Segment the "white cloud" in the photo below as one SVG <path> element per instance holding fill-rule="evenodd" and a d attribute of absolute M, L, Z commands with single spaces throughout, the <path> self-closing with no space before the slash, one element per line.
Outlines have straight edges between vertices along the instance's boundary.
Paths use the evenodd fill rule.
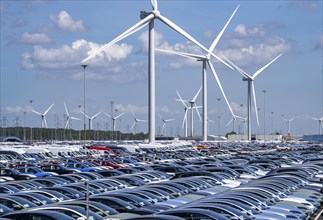
<path fill-rule="evenodd" d="M 5 112 L 9 114 L 12 113 L 19 114 L 17 113 L 21 113 L 23 112 L 27 110 L 20 106 L 12 106 L 14 107 L 10 106 L 6 106 L 5 108 Z"/>
<path fill-rule="evenodd" d="M 34 33 L 24 32 L 21 37 L 21 39 L 20 39 L 22 43 L 31 44 L 39 44 L 50 43 L 51 41 L 51 39 L 44 33 Z"/>
<path fill-rule="evenodd" d="M 72 42 L 71 45 L 63 45 L 57 48 L 48 48 L 38 45 L 33 46 L 33 51 L 23 53 L 21 57 L 21 64 L 23 68 L 37 71 L 37 76 L 44 78 L 69 78 L 75 80 L 83 80 L 83 75 L 81 70 L 79 72 L 81 61 L 94 51 L 103 46 L 83 39 Z M 127 83 L 137 81 L 144 81 L 147 77 L 147 65 L 143 62 L 125 62 L 128 57 L 132 52 L 132 45 L 123 43 L 113 45 L 106 50 L 96 56 L 89 61 L 90 68 L 87 68 L 86 78 L 90 80 L 119 83 Z"/>
<path fill-rule="evenodd" d="M 265 33 L 263 25 L 259 25 L 247 26 L 243 24 L 239 24 L 235 29 L 234 32 L 239 35 L 242 36 L 263 36 Z"/>
<path fill-rule="evenodd" d="M 247 45 L 245 43 L 241 43 L 241 47 L 234 47 L 223 50 L 218 52 L 218 54 L 222 55 L 229 59 L 237 65 L 241 67 L 253 66 L 258 65 L 264 65 L 279 54 L 284 53 L 290 49 L 290 45 L 291 44 L 280 38 L 274 37 L 275 38 L 262 39 L 265 41 L 262 43 L 258 43 Z"/>
<path fill-rule="evenodd" d="M 53 20 L 58 27 L 63 30 L 73 32 L 85 31 L 86 29 L 84 25 L 82 20 L 78 21 L 74 21 L 72 17 L 66 11 L 62 11 L 57 15 L 52 15 L 51 14 L 50 19 Z"/>

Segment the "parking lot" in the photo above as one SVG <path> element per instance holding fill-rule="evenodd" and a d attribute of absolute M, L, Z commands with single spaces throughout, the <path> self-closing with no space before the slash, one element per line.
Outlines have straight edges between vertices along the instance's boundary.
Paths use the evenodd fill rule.
<path fill-rule="evenodd" d="M 134 143 L 90 143 L 86 147 L 67 145 L 53 146 L 46 145 L 29 147 L 15 146 L 2 146 L 0 153 L 0 217 L 7 219 L 117 219 L 195 219 L 233 219 L 237 220 L 252 219 L 309 219 L 322 208 L 323 153 L 322 146 L 306 144 L 285 144 L 269 143 L 265 145 L 257 143 L 222 143 L 210 142 L 194 144 L 188 142 L 172 143 L 165 142 L 154 145 Z"/>

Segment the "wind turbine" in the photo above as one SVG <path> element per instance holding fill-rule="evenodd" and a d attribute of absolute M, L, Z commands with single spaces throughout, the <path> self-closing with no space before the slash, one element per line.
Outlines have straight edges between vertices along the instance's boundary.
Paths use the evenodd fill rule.
<path fill-rule="evenodd" d="M 311 119 L 315 120 L 319 122 L 319 135 L 321 135 L 321 131 L 323 124 L 323 116 L 320 118 L 313 118 Z"/>
<path fill-rule="evenodd" d="M 232 122 L 233 126 L 233 132 L 235 132 L 235 123 L 237 118 L 244 119 L 242 117 L 235 115 L 231 118 L 231 119 L 226 125 L 225 127 L 228 127 Z"/>
<path fill-rule="evenodd" d="M 91 117 L 87 115 L 83 112 L 81 111 L 82 114 L 86 116 L 85 117 L 89 119 L 89 130 L 92 130 L 92 120 L 98 116 L 98 115 L 102 113 L 100 112 L 96 114 Z"/>
<path fill-rule="evenodd" d="M 161 118 L 162 122 L 163 120 L 162 133 L 164 133 L 165 138 L 167 135 L 166 127 L 166 123 L 171 121 L 176 120 L 174 118 L 170 119 L 164 119 L 161 115 L 157 115 Z"/>
<path fill-rule="evenodd" d="M 207 63 L 212 72 L 217 83 L 226 102 L 233 117 L 235 117 L 232 110 L 230 105 L 223 90 L 221 83 L 219 80 L 217 73 L 216 73 L 212 64 L 210 60 L 211 59 L 211 55 L 220 39 L 222 36 L 225 30 L 232 19 L 239 7 L 239 5 L 238 5 L 221 31 L 218 35 L 214 40 L 209 49 L 206 53 L 205 55 L 200 55 L 180 52 L 174 51 L 170 51 L 159 49 L 155 49 L 158 51 L 171 54 L 189 58 L 194 59 L 198 61 L 202 61 L 202 71 L 203 93 L 203 105 L 202 103 L 203 109 L 203 118 L 202 122 L 203 132 L 203 141 L 207 141 L 207 133 L 208 135 L 207 128 L 207 82 L 206 69 L 206 65 Z M 231 65 L 229 67 L 232 69 Z"/>
<path fill-rule="evenodd" d="M 147 12 L 141 11 L 140 16 L 142 20 L 137 23 L 110 42 L 104 45 L 96 51 L 91 54 L 81 62 L 85 64 L 91 59 L 112 45 L 134 33 L 141 29 L 149 23 L 148 52 L 148 77 L 149 81 L 148 85 L 149 89 L 148 98 L 149 130 L 149 142 L 154 144 L 155 140 L 155 44 L 154 25 L 154 21 L 156 18 L 174 30 L 205 51 L 209 54 L 209 50 L 206 48 L 186 32 L 169 19 L 161 15 L 160 11 L 158 9 L 157 0 L 151 0 L 152 12 Z M 213 56 L 225 64 L 229 66 L 226 62 L 211 52 L 210 55 Z"/>
<path fill-rule="evenodd" d="M 195 109 L 200 120 L 201 120 L 201 117 L 196 104 L 196 100 L 202 88 L 202 86 L 201 86 L 197 93 L 195 95 L 191 100 L 183 100 L 179 94 L 178 91 L 176 91 L 178 95 L 181 98 L 176 100 L 179 101 L 190 104 L 191 114 L 191 137 L 195 136 L 194 135 L 194 120 L 193 116 L 194 114 L 193 109 Z M 187 120 L 187 112 L 184 119 Z M 187 106 L 183 104 L 185 107 Z M 188 111 L 188 108 L 187 109 Z"/>
<path fill-rule="evenodd" d="M 122 113 L 114 117 L 111 117 L 109 114 L 105 113 L 103 113 L 112 119 L 112 124 L 113 122 L 112 127 L 114 132 L 116 129 L 116 119 L 117 119 L 123 115 L 125 113 Z"/>
<path fill-rule="evenodd" d="M 292 118 L 288 120 L 288 119 L 283 118 L 284 121 L 286 121 L 288 129 L 288 136 L 290 136 L 291 122 L 296 118 Z"/>
<path fill-rule="evenodd" d="M 66 129 L 71 129 L 71 120 L 82 120 L 80 119 L 75 117 L 71 117 L 66 106 L 66 105 L 65 101 L 64 104 L 66 115 L 66 120 L 65 129 L 68 128 Z"/>
<path fill-rule="evenodd" d="M 135 133 L 137 133 L 137 123 L 140 122 L 148 122 L 145 120 L 136 118 L 135 114 L 132 112 L 133 117 L 134 119 L 134 123 L 133 124 L 130 128 L 131 131 L 135 126 Z"/>
<path fill-rule="evenodd" d="M 270 65 L 281 56 L 283 55 L 281 54 L 280 54 L 267 64 L 255 72 L 252 76 L 248 74 L 233 63 L 226 58 L 224 56 L 223 58 L 231 64 L 243 77 L 243 81 L 247 81 L 248 82 L 247 93 L 247 139 L 251 141 L 251 96 L 253 96 L 254 102 L 255 111 L 258 128 L 259 128 L 258 107 L 257 109 L 255 90 L 254 85 L 254 81 L 257 76 Z"/>
<path fill-rule="evenodd" d="M 41 128 L 45 128 L 43 127 L 47 128 L 47 123 L 45 115 L 46 117 L 46 115 L 52 107 L 53 107 L 54 103 L 43 113 L 38 112 L 32 109 L 31 111 L 41 116 Z"/>

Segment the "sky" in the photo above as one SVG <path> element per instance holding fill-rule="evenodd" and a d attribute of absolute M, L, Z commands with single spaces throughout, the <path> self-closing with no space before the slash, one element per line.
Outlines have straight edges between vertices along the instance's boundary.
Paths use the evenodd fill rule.
<path fill-rule="evenodd" d="M 252 112 L 252 133 L 259 133 L 277 131 L 287 134 L 287 124 L 282 118 L 288 119 L 295 118 L 291 124 L 291 134 L 318 134 L 319 122 L 312 119 L 323 117 L 323 67 L 322 0 L 293 1 L 236 1 L 158 0 L 158 8 L 161 14 L 183 29 L 208 49 L 237 6 L 240 6 L 212 53 L 220 57 L 226 57 L 246 72 L 251 75 L 279 55 L 284 54 L 257 76 L 254 82 L 259 114 L 260 128 L 256 124 L 254 106 Z M 0 92 L 1 125 L 6 127 L 17 125 L 40 127 L 40 116 L 31 111 L 45 112 L 48 107 L 55 103 L 46 116 L 48 127 L 64 127 L 66 119 L 64 101 L 71 116 L 81 118 L 81 121 L 72 120 L 72 128 L 79 129 L 83 126 L 83 115 L 79 112 L 84 110 L 84 73 L 81 63 L 86 57 L 140 21 L 140 11 L 152 12 L 151 2 L 147 0 L 73 1 L 47 0 L 0 0 L 1 63 Z M 92 116 L 101 111 L 93 122 L 93 127 L 102 130 L 111 130 L 111 120 L 105 113 L 111 114 L 111 102 L 113 102 L 113 116 L 125 113 L 118 118 L 116 128 L 127 133 L 134 122 L 133 112 L 138 119 L 148 120 L 148 57 L 147 53 L 148 25 L 139 31 L 122 40 L 88 61 L 89 66 L 85 70 L 85 111 L 87 115 Z M 162 53 L 156 53 L 156 135 L 160 134 L 163 123 L 158 115 L 165 119 L 176 119 L 167 123 L 167 135 L 183 135 L 182 125 L 185 107 L 177 100 L 177 90 L 183 99 L 192 99 L 202 85 L 202 64 L 196 60 Z M 213 58 L 211 60 L 235 115 L 246 117 L 247 84 L 239 73 Z M 208 106 L 209 134 L 224 134 L 233 130 L 232 124 L 226 126 L 232 117 L 211 71 L 207 69 Z M 205 52 L 156 18 L 155 23 L 155 41 L 156 47 L 167 50 L 205 55 Z M 201 123 L 194 112 L 194 131 L 196 135 L 201 135 Z M 148 132 L 148 122 L 138 122 L 138 131 Z M 237 119 L 235 132 L 242 131 L 244 125 Z M 198 106 L 202 106 L 202 97 L 200 93 L 196 101 Z"/>

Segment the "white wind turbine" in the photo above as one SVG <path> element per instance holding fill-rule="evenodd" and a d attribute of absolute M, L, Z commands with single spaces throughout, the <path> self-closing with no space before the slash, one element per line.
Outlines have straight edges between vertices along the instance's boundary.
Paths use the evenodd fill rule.
<path fill-rule="evenodd" d="M 147 122 L 147 120 L 140 119 L 136 118 L 135 114 L 132 112 L 133 118 L 134 118 L 134 122 L 130 128 L 131 131 L 134 127 L 135 129 L 135 135 L 137 132 L 137 123 L 140 122 Z"/>
<path fill-rule="evenodd" d="M 31 111 L 41 116 L 41 128 L 45 128 L 43 127 L 47 128 L 47 123 L 45 115 L 46 117 L 46 115 L 52 107 L 53 107 L 54 103 L 43 113 L 38 112 L 32 109 Z"/>
<path fill-rule="evenodd" d="M 255 72 L 252 76 L 247 74 L 247 73 L 230 61 L 227 58 L 223 57 L 223 58 L 231 64 L 243 77 L 243 81 L 247 81 L 248 82 L 247 95 L 247 139 L 250 140 L 251 140 L 251 102 L 252 97 L 250 96 L 253 96 L 253 98 L 257 123 L 257 124 L 259 128 L 258 108 L 257 109 L 255 90 L 254 85 L 254 81 L 257 76 L 270 65 L 281 56 L 283 55 L 281 54 L 280 54 L 267 64 Z"/>
<path fill-rule="evenodd" d="M 234 115 L 231 119 L 226 125 L 225 127 L 228 127 L 232 122 L 233 126 L 233 132 L 235 132 L 235 123 L 237 118 L 241 119 L 245 119 L 239 116 L 235 115 Z"/>
<path fill-rule="evenodd" d="M 321 131 L 323 126 L 323 116 L 320 118 L 311 118 L 314 120 L 319 122 L 319 135 L 321 135 Z"/>
<path fill-rule="evenodd" d="M 100 112 L 99 112 L 91 117 L 87 115 L 83 112 L 81 111 L 82 114 L 86 116 L 85 117 L 89 119 L 89 130 L 92 130 L 92 120 L 98 116 L 98 115 L 102 113 Z"/>
<path fill-rule="evenodd" d="M 162 15 L 158 9 L 157 0 L 151 0 L 152 12 L 141 12 L 141 16 L 140 16 L 142 20 L 127 30 L 110 42 L 106 44 L 99 49 L 92 53 L 86 58 L 82 62 L 82 64 L 85 64 L 91 59 L 112 45 L 134 33 L 138 31 L 148 24 L 149 24 L 148 51 L 148 77 L 149 81 L 148 85 L 149 89 L 148 98 L 149 130 L 149 142 L 154 144 L 155 140 L 155 48 L 154 25 L 154 21 L 156 18 L 174 30 L 205 51 L 209 54 L 209 50 L 206 48 L 186 32 L 170 20 Z M 219 60 L 227 65 L 225 61 L 220 58 L 212 53 L 210 55 L 215 57 Z"/>
<path fill-rule="evenodd" d="M 158 115 L 162 121 L 163 122 L 162 131 L 162 132 L 166 138 L 167 134 L 167 131 L 166 126 L 167 122 L 168 122 L 176 120 L 174 118 L 170 119 L 165 119 L 160 115 Z"/>
<path fill-rule="evenodd" d="M 80 119 L 75 117 L 71 117 L 66 106 L 66 105 L 65 101 L 64 104 L 66 115 L 66 120 L 65 129 L 71 129 L 71 120 L 82 120 Z"/>
<path fill-rule="evenodd" d="M 159 49 L 155 49 L 158 51 L 175 55 L 177 55 L 193 59 L 195 59 L 198 61 L 202 61 L 202 71 L 203 93 L 203 105 L 202 103 L 203 109 L 203 118 L 202 122 L 203 132 L 203 141 L 207 141 L 207 133 L 208 135 L 207 128 L 207 82 L 206 69 L 206 65 L 207 63 L 212 72 L 217 83 L 226 102 L 233 117 L 235 117 L 235 116 L 227 99 L 217 74 L 215 71 L 213 66 L 210 60 L 211 58 L 211 54 L 214 50 L 216 46 L 223 34 L 225 30 L 235 14 L 239 7 L 239 5 L 238 5 L 221 31 L 218 35 L 214 40 L 209 49 L 206 53 L 205 55 L 200 55 L 180 52 L 174 51 L 170 51 Z M 229 67 L 232 69 L 230 66 Z"/>
<path fill-rule="evenodd" d="M 114 117 L 111 117 L 109 114 L 105 113 L 103 113 L 112 119 L 112 124 L 113 122 L 112 127 L 113 131 L 117 130 L 116 129 L 116 119 L 117 119 L 123 115 L 125 113 L 122 113 Z"/>
<path fill-rule="evenodd" d="M 178 91 L 176 91 L 180 99 L 177 99 L 177 101 L 178 101 L 190 104 L 191 114 L 191 130 L 190 132 L 192 138 L 194 135 L 194 119 L 193 114 L 194 116 L 194 110 L 192 109 L 195 109 L 200 120 L 201 120 L 201 117 L 196 104 L 196 100 L 202 88 L 201 86 L 200 88 L 193 98 L 190 100 L 183 100 L 179 94 Z M 186 114 L 184 119 L 187 120 L 187 112 Z M 188 108 L 187 109 L 188 111 Z"/>
<path fill-rule="evenodd" d="M 296 118 L 292 118 L 288 120 L 288 119 L 283 118 L 284 121 L 286 121 L 288 130 L 288 136 L 290 136 L 291 124 L 291 122 Z"/>
<path fill-rule="evenodd" d="M 186 104 L 184 100 L 183 100 L 178 92 L 179 91 L 176 91 L 180 101 L 184 107 L 184 116 L 183 121 L 182 128 L 184 131 L 184 137 L 187 137 L 188 130 L 187 121 L 187 113 L 189 108 Z"/>

